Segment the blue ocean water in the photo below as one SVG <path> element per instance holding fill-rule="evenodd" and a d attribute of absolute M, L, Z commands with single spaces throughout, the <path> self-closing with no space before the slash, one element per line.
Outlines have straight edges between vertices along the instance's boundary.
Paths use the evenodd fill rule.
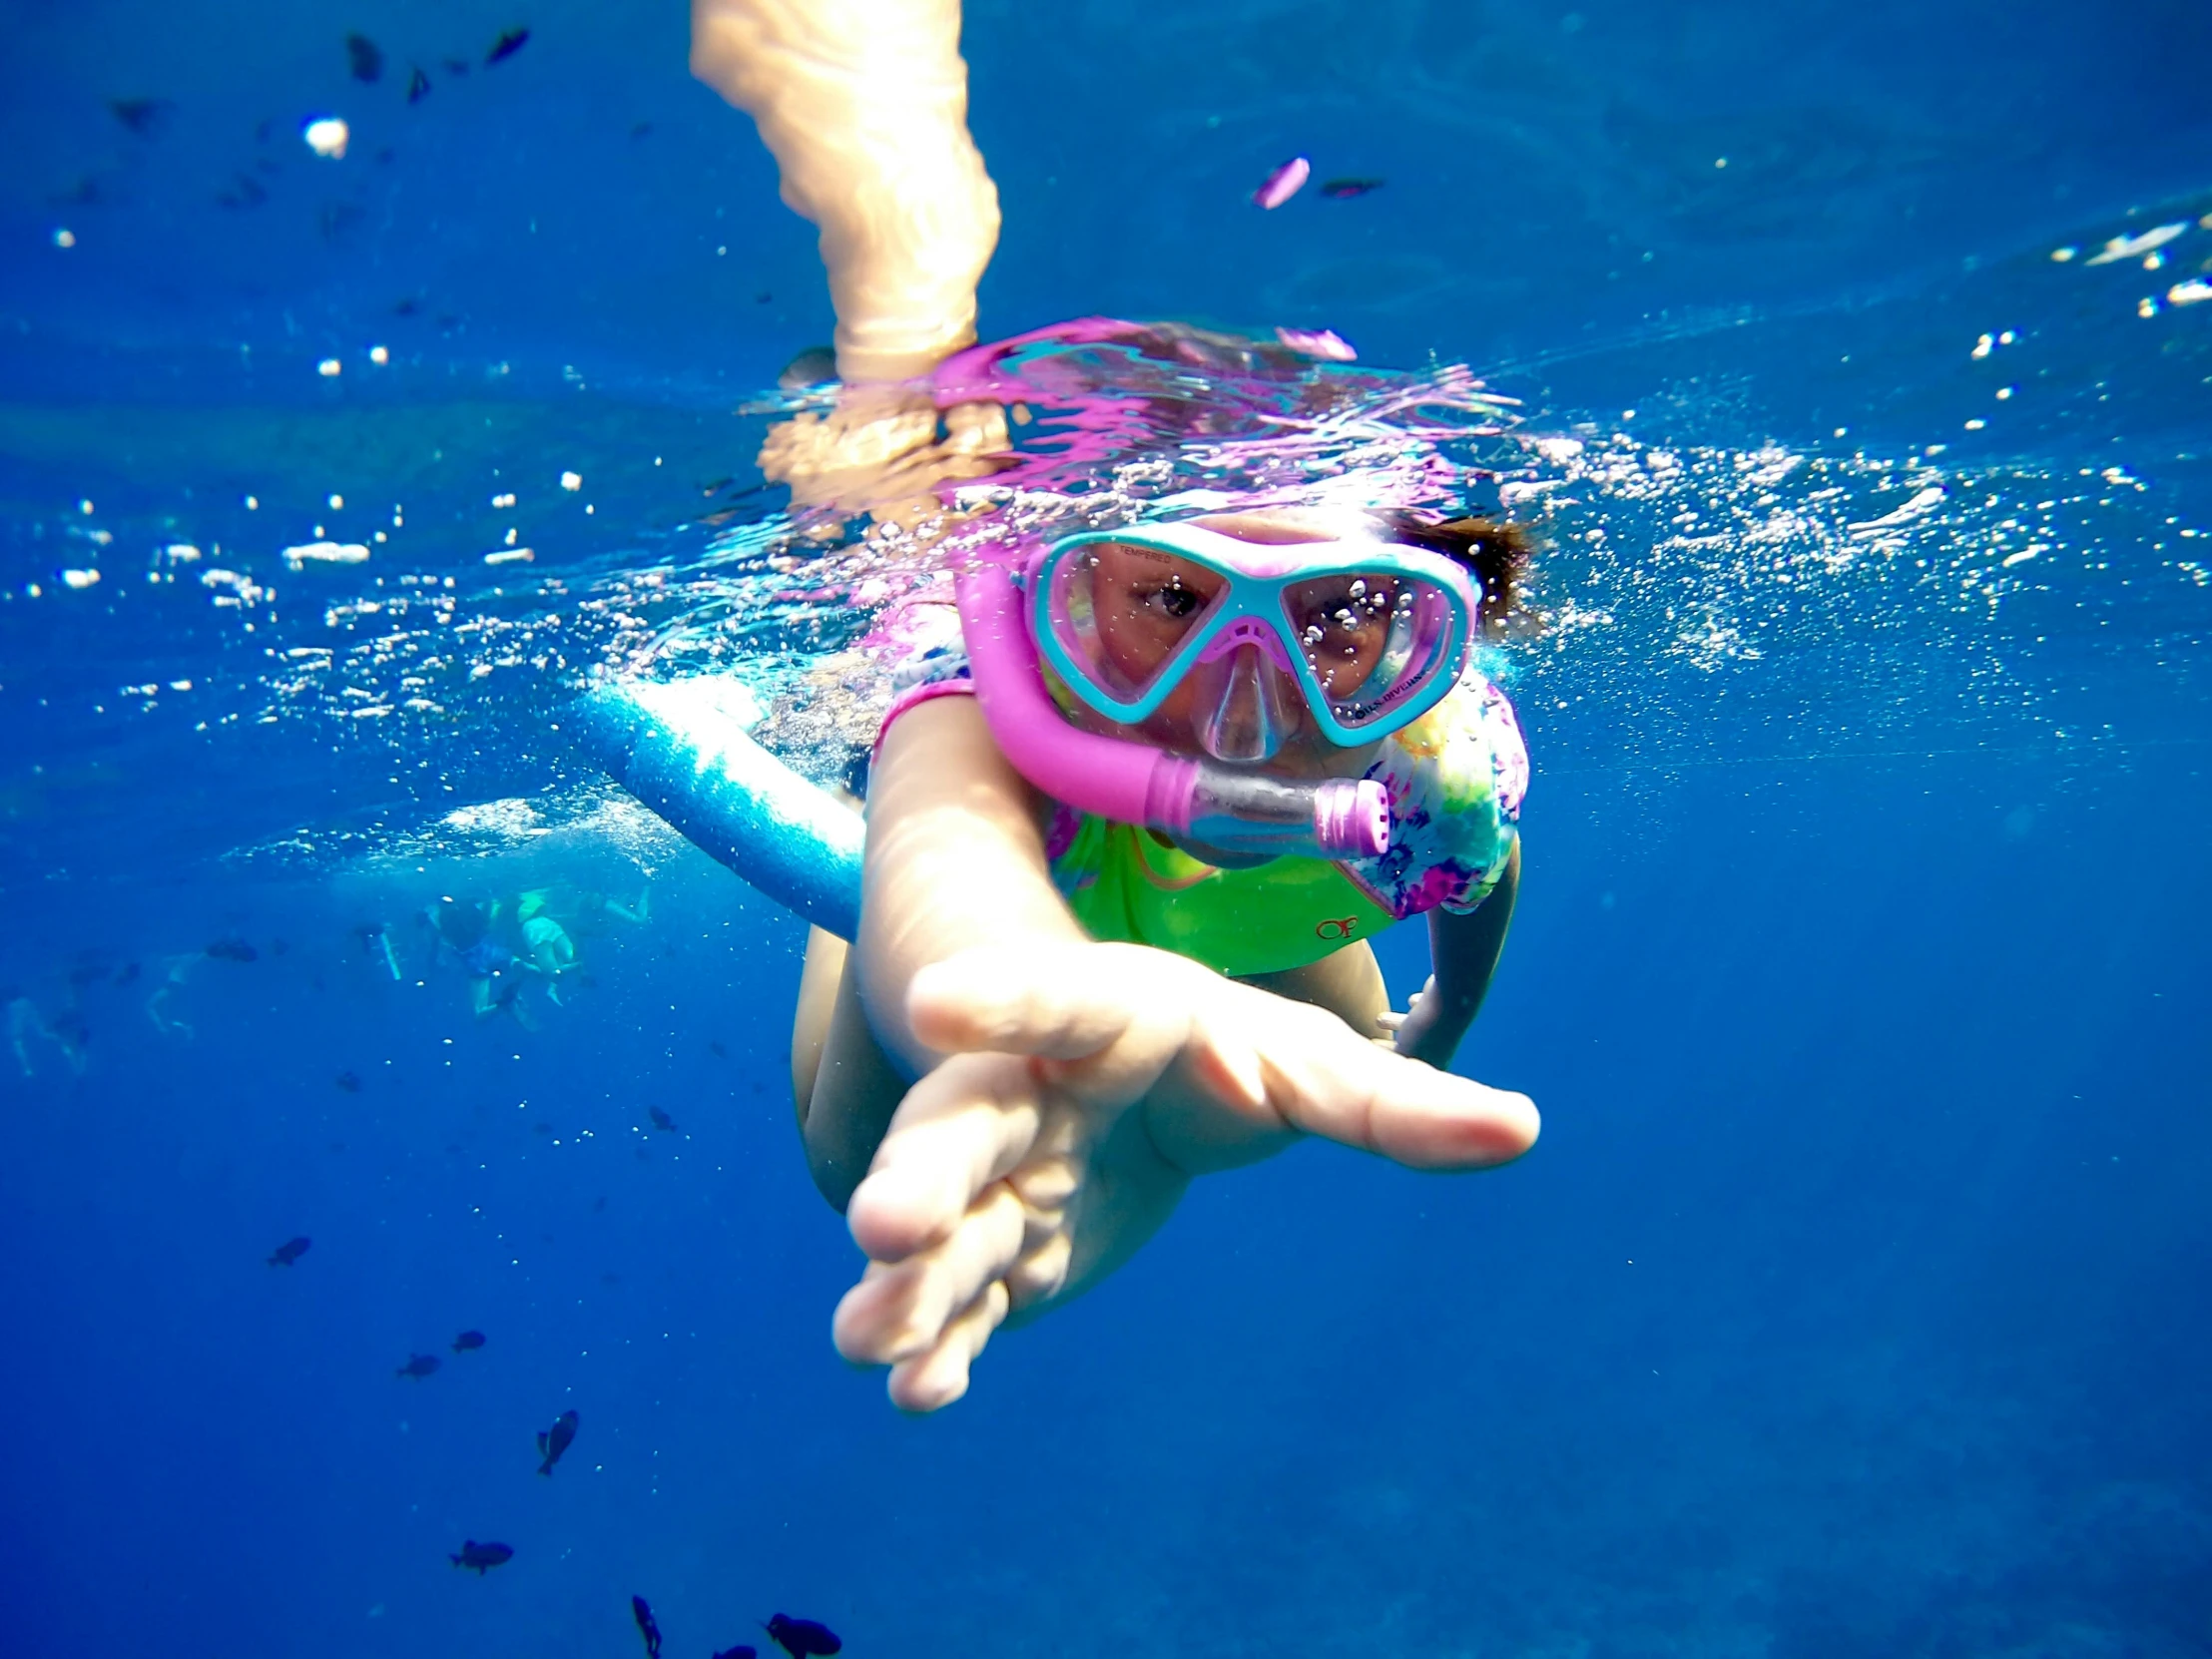
<path fill-rule="evenodd" d="M 684 8 L 10 4 L 0 11 L 0 962 L 12 1051 L 0 1056 L 0 1649 L 12 1654 L 626 1654 L 642 1594 L 678 1656 L 754 1641 L 772 1611 L 822 1619 L 869 1654 L 1299 1653 L 2185 1656 L 2212 1648 L 2207 920 L 2204 645 L 2212 604 L 2212 21 L 2185 5 L 1312 4 L 969 6 L 973 123 L 1007 208 L 982 306 L 991 334 L 1088 313 L 1339 329 L 1377 365 L 1468 364 L 1522 404 L 1511 500 L 1542 532 L 1544 634 L 1507 652 L 1533 759 L 1524 895 L 1501 977 L 1459 1068 L 1537 1098 L 1546 1134 L 1522 1164 L 1474 1179 L 1421 1178 L 1319 1145 L 1199 1186 L 1157 1243 L 1081 1304 L 994 1343 L 965 1401 L 910 1421 L 830 1350 L 827 1317 L 859 1261 L 798 1157 L 784 1067 L 802 930 L 605 786 L 557 728 L 584 675 L 718 638 L 793 649 L 729 622 L 731 535 L 777 504 L 752 469 L 777 368 L 830 326 L 811 244 L 745 121 L 686 77 Z M 547 889 L 578 924 L 565 998 L 482 1019 L 423 911 Z M 1377 191 L 1253 209 L 1266 170 L 1298 152 Z M 789 725 L 795 760 L 833 770 L 835 711 Z M 352 128 L 342 161 L 309 154 L 299 124 L 334 113 Z M 283 547 L 365 542 L 365 564 L 288 566 Z M 533 1436 L 573 1408 L 579 1437 L 547 1478 Z M 1381 950 L 1401 998 L 1424 969 L 1406 928 Z M 467 1538 L 515 1550 L 482 1576 L 449 1564 Z M 378 43 L 380 77 L 349 74 L 349 32 Z"/>

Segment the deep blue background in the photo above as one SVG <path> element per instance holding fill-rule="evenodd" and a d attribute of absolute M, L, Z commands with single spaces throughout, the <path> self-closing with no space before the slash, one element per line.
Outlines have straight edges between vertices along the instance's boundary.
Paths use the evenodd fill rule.
<path fill-rule="evenodd" d="M 75 951 L 146 963 L 239 932 L 261 959 L 203 963 L 180 998 L 198 1038 L 158 1038 L 139 983 L 85 988 L 90 1069 L 0 1067 L 0 1651 L 33 1655 L 632 1654 L 627 1596 L 649 1596 L 678 1659 L 744 1640 L 773 1609 L 824 1618 L 868 1655 L 1308 1653 L 2176 1656 L 2212 1649 L 2206 892 L 2201 606 L 2167 542 L 2119 541 L 2014 635 L 1898 615 L 1879 697 L 1855 642 L 1824 641 L 1728 683 L 1766 713 L 1670 758 L 1629 660 L 1531 657 L 1522 702 L 1535 759 L 1524 909 L 1464 1069 L 1538 1098 L 1546 1136 L 1523 1166 L 1470 1181 L 1417 1178 L 1318 1146 L 1200 1188 L 1158 1244 L 1085 1304 L 994 1346 L 966 1402 L 908 1422 L 830 1351 L 827 1316 L 857 1260 L 797 1158 L 781 1075 L 799 929 L 702 859 L 581 830 L 473 857 L 451 849 L 314 866 L 215 856 L 310 827 L 366 845 L 460 802 L 561 783 L 539 738 L 555 687 L 407 757 L 341 729 L 113 721 L 117 684 L 259 673 L 257 644 L 123 598 L 152 537 L 300 537 L 327 489 L 407 491 L 421 568 L 473 567 L 490 466 L 587 461 L 601 515 L 559 532 L 612 555 L 688 509 L 640 457 L 665 449 L 686 482 L 743 470 L 755 433 L 726 412 L 830 326 L 810 244 L 744 121 L 686 78 L 681 7 L 154 7 L 11 0 L 0 26 L 0 490 L 10 602 L 0 621 L 0 982 L 56 1009 Z M 1688 442 L 1948 442 L 2033 481 L 2123 461 L 2154 480 L 2143 523 L 2205 524 L 2207 307 L 2133 315 L 2209 251 L 2192 231 L 2165 272 L 2051 266 L 2047 251 L 2211 209 L 2212 27 L 2201 7 L 1372 4 L 973 6 L 974 124 L 1008 211 L 983 304 L 992 332 L 1086 311 L 1339 326 L 1374 360 L 1492 366 L 1553 425 L 1632 408 Z M 440 893 L 510 894 L 557 873 L 628 891 L 654 875 L 654 922 L 585 941 L 595 986 L 537 1032 L 475 1021 L 406 918 Z M 75 610 L 19 597 L 93 494 L 134 561 Z M 2030 322 L 2044 386 L 1976 437 L 1975 331 Z M 1295 150 L 1383 190 L 1259 216 L 1244 195 Z M 2033 717 L 1961 666 L 1994 650 L 2031 664 Z M 1827 742 L 1897 712 L 1943 715 L 1941 741 Z M 530 1435 L 573 1406 L 583 1431 L 554 1478 L 536 1476 Z M 336 108 L 355 128 L 346 162 L 307 158 L 296 123 Z M 418 1384 L 391 1372 L 470 1326 L 490 1341 Z M 412 952 L 394 985 L 348 931 L 377 918 Z M 463 1537 L 505 1539 L 517 1557 L 482 1580 L 446 1564 Z M 390 56 L 376 87 L 345 79 L 350 28 Z M 1399 994 L 1418 982 L 1419 940 L 1404 929 L 1383 950 Z M 106 108 L 141 95 L 175 102 L 148 138 Z M 460 477 L 420 460 L 483 418 Z M 491 70 L 482 49 L 523 21 L 531 44 Z M 263 1259 L 295 1232 L 315 1246 L 289 1271 Z"/>

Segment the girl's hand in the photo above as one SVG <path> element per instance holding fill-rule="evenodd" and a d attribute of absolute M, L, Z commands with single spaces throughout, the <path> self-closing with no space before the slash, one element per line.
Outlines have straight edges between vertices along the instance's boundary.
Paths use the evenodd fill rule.
<path fill-rule="evenodd" d="M 1441 1002 L 1437 996 L 1435 975 L 1431 974 L 1420 991 L 1413 993 L 1404 1013 L 1386 1011 L 1376 1018 L 1384 1035 L 1375 1040 L 1381 1045 L 1407 1057 L 1422 1058 L 1422 1045 L 1434 1030 Z"/>
<path fill-rule="evenodd" d="M 925 382 L 861 383 L 840 388 L 835 406 L 826 414 L 802 413 L 769 429 L 758 460 L 766 478 L 789 485 L 795 505 L 830 507 L 844 513 L 872 512 L 883 518 L 942 511 L 934 493 L 946 484 L 987 475 L 999 468 L 1010 445 L 1003 412 L 996 404 L 965 403 L 939 413 Z"/>
<path fill-rule="evenodd" d="M 1384 1053 L 1332 1015 L 1223 978 L 1180 957 L 1131 945 L 1073 943 L 1020 949 L 975 948 L 916 974 L 907 1001 L 912 1031 L 948 1058 L 908 1091 L 847 1211 L 850 1228 L 871 1264 L 835 1314 L 835 1343 L 848 1360 L 890 1366 L 889 1395 L 905 1409 L 934 1410 L 964 1393 L 971 1362 L 1008 1317 L 1033 1317 L 1071 1298 L 1124 1262 L 1165 1220 L 1193 1176 L 1262 1159 L 1312 1132 L 1424 1169 L 1465 1169 L 1504 1163 L 1534 1143 L 1539 1121 L 1529 1100 Z"/>

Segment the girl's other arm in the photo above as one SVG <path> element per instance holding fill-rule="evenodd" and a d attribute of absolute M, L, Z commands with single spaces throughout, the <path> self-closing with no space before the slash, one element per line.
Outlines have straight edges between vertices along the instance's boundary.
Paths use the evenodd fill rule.
<path fill-rule="evenodd" d="M 1445 1069 L 1480 1009 L 1500 959 L 1516 902 L 1521 860 L 1517 838 L 1501 875 L 1489 896 L 1471 913 L 1457 913 L 1438 908 L 1428 913 L 1433 975 L 1395 1029 L 1396 1052 Z"/>
<path fill-rule="evenodd" d="M 943 356 L 975 340 L 975 286 L 994 250 L 1000 223 L 996 193 L 966 127 L 967 70 L 959 55 L 960 0 L 693 0 L 693 73 L 753 117 L 781 169 L 784 201 L 817 226 L 836 316 L 836 365 L 843 381 L 898 381 L 926 374 Z"/>

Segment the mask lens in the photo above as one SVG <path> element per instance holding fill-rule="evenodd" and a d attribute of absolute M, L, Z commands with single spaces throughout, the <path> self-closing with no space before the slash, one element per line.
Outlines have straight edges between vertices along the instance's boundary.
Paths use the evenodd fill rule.
<path fill-rule="evenodd" d="M 1336 721 L 1353 730 L 1383 718 L 1433 680 L 1444 667 L 1453 636 L 1453 606 L 1445 589 L 1419 578 L 1384 572 L 1353 572 L 1323 576 L 1290 585 L 1284 592 L 1286 621 L 1321 686 Z"/>
<path fill-rule="evenodd" d="M 1056 560 L 1050 573 L 1049 618 L 1061 646 L 1097 687 L 1115 701 L 1133 702 L 1148 692 L 1227 593 L 1228 582 L 1221 574 L 1175 554 L 1124 542 L 1081 544 Z"/>

